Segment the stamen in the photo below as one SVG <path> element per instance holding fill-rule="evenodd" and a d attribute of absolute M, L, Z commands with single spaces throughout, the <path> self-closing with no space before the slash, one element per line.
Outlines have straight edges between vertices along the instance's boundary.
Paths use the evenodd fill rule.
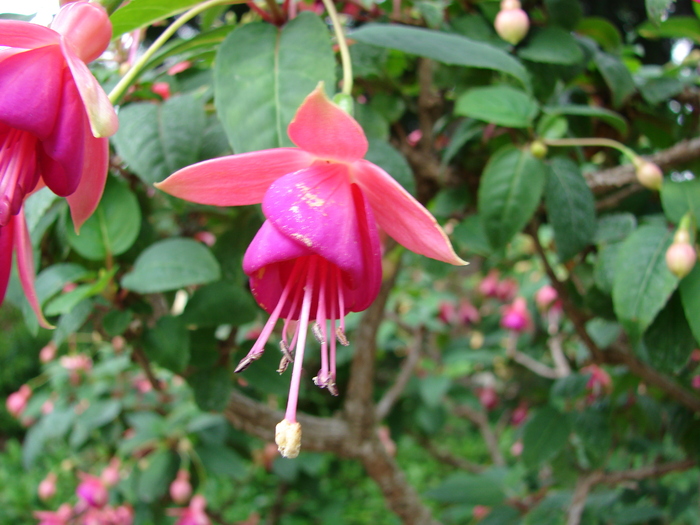
<path fill-rule="evenodd" d="M 321 327 L 317 320 L 314 324 L 312 328 L 312 332 L 314 336 L 318 343 L 322 345 L 326 343 L 324 335 L 323 335 Z"/>
<path fill-rule="evenodd" d="M 274 310 L 270 316 L 258 338 L 246 357 L 242 359 L 234 371 L 235 373 L 239 373 L 243 371 L 254 361 L 260 358 L 264 351 L 264 346 L 270 336 L 283 307 L 292 288 L 296 285 L 297 277 L 302 268 L 304 260 L 300 258 L 296 260 L 294 267 L 277 304 Z"/>
<path fill-rule="evenodd" d="M 342 327 L 338 327 L 335 332 L 338 342 L 343 346 L 349 346 L 349 342 L 343 331 Z"/>

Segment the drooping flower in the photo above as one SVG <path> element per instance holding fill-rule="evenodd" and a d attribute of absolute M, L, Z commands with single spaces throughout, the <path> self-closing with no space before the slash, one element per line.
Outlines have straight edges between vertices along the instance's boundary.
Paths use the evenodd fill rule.
<path fill-rule="evenodd" d="M 207 502 L 204 496 L 198 494 L 198 495 L 193 496 L 188 507 L 182 508 L 168 509 L 167 514 L 178 518 L 175 525 L 210 525 L 210 520 L 205 511 Z"/>
<path fill-rule="evenodd" d="M 76 495 L 90 507 L 101 508 L 108 502 L 109 496 L 107 488 L 101 479 L 95 476 L 85 473 L 79 473 L 81 480 L 81 482 L 76 489 Z"/>
<path fill-rule="evenodd" d="M 49 326 L 41 314 L 34 290 L 33 262 L 27 229 L 21 209 L 25 196 L 44 185 L 59 196 L 67 197 L 76 229 L 88 218 L 97 206 L 106 180 L 108 164 L 108 137 L 117 130 L 118 120 L 108 98 L 85 64 L 98 57 L 106 48 L 111 37 L 111 26 L 106 11 L 99 5 L 81 1 L 68 4 L 61 9 L 49 28 L 28 22 L 0 19 L 0 303 L 4 297 L 11 267 L 12 251 L 16 252 L 20 278 L 25 292 L 42 325 Z"/>
<path fill-rule="evenodd" d="M 190 476 L 189 471 L 181 468 L 177 473 L 175 480 L 169 485 L 169 492 L 172 500 L 178 504 L 183 504 L 188 501 L 192 493 L 192 487 L 189 480 Z"/>
<path fill-rule="evenodd" d="M 66 503 L 60 506 L 56 512 L 49 511 L 36 511 L 33 513 L 35 518 L 39 520 L 39 525 L 67 525 L 73 516 L 73 510 L 70 504 Z"/>
<path fill-rule="evenodd" d="M 235 155 L 207 161 L 180 170 L 156 186 L 172 195 L 198 203 L 225 206 L 261 203 L 266 220 L 246 252 L 242 263 L 256 301 L 271 315 L 257 341 L 236 370 L 241 371 L 261 355 L 278 319 L 285 319 L 280 346 L 282 353 L 281 372 L 293 361 L 294 365 L 285 420 L 277 427 L 276 440 L 284 456 L 293 457 L 298 453 L 301 431 L 295 416 L 306 335 L 311 321 L 314 334 L 321 344 L 321 368 L 313 381 L 336 395 L 335 357 L 336 341 L 346 345 L 344 318 L 348 312 L 364 310 L 375 300 L 381 284 L 381 253 L 377 225 L 398 242 L 414 252 L 453 264 L 465 264 L 455 253 L 446 235 L 429 212 L 381 168 L 363 159 L 369 145 L 359 123 L 328 99 L 321 83 L 304 101 L 288 128 L 289 137 L 298 148 L 279 148 Z M 296 355 L 291 350 L 296 344 Z"/>

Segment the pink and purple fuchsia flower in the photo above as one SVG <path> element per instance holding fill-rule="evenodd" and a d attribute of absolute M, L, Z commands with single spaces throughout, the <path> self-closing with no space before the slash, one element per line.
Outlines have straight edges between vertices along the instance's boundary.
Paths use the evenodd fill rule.
<path fill-rule="evenodd" d="M 347 313 L 365 310 L 377 297 L 382 280 L 381 255 L 378 227 L 401 244 L 414 252 L 456 265 L 467 264 L 455 254 L 446 235 L 430 213 L 381 168 L 363 159 L 369 145 L 360 125 L 326 97 L 320 84 L 304 101 L 288 128 L 289 137 L 298 148 L 278 148 L 214 159 L 182 169 L 156 186 L 172 195 L 198 203 L 227 206 L 261 203 L 266 220 L 246 252 L 243 265 L 256 301 L 271 315 L 257 341 L 235 371 L 241 371 L 261 356 L 278 319 L 284 319 L 280 348 L 282 352 L 281 373 L 293 362 L 292 378 L 285 419 L 277 426 L 276 441 L 283 456 L 295 457 L 299 451 L 301 430 L 296 413 L 304 350 L 309 325 L 321 346 L 321 367 L 313 382 L 337 396 L 335 355 L 337 343 L 346 344 L 344 319 Z"/>
<path fill-rule="evenodd" d="M 17 253 L 19 275 L 26 295 L 42 325 L 48 326 L 41 313 L 34 289 L 34 271 L 31 247 L 22 208 L 25 197 L 45 185 L 57 195 L 67 197 L 75 226 L 79 228 L 97 207 L 106 181 L 109 155 L 107 137 L 116 132 L 118 121 L 109 99 L 85 64 L 95 59 L 107 48 L 112 32 L 107 13 L 100 5 L 79 1 L 63 6 L 49 28 L 16 20 L 0 20 L 0 303 L 4 297 L 10 272 L 13 251 Z"/>

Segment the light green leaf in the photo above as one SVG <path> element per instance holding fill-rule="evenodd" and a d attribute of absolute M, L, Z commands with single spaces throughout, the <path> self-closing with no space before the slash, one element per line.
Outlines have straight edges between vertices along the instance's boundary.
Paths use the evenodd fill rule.
<path fill-rule="evenodd" d="M 665 253 L 672 240 L 672 232 L 660 225 L 646 225 L 640 227 L 624 241 L 616 262 L 613 289 L 613 300 L 615 312 L 624 328 L 633 339 L 638 339 L 644 333 L 658 313 L 662 309 L 677 286 L 679 280 L 666 268 Z"/>
<path fill-rule="evenodd" d="M 258 150 L 292 145 L 286 133 L 287 127 L 302 102 L 316 87 L 320 81 L 324 82 L 327 93 L 331 93 L 335 86 L 335 62 L 328 29 L 318 16 L 304 11 L 281 29 L 265 23 L 252 23 L 241 26 L 228 35 L 221 46 L 217 55 L 214 74 L 216 108 L 235 154 Z"/>
<path fill-rule="evenodd" d="M 601 47 L 607 51 L 615 52 L 622 46 L 622 38 L 620 32 L 616 26 L 607 19 L 600 17 L 587 17 L 582 19 L 576 28 L 576 32 L 581 35 L 589 37 L 598 43 Z"/>
<path fill-rule="evenodd" d="M 184 11 L 190 7 L 200 3 L 200 0 L 131 0 L 130 2 L 114 12 L 109 19 L 112 23 L 113 32 L 112 37 L 115 39 L 123 34 L 165 19 Z"/>
<path fill-rule="evenodd" d="M 700 223 L 700 179 L 692 179 L 692 180 L 680 182 L 668 181 L 664 182 L 661 189 L 661 200 L 665 215 L 669 221 L 678 224 L 683 216 L 689 212 L 695 217 L 696 221 Z"/>
<path fill-rule="evenodd" d="M 679 287 L 683 306 L 686 318 L 694 336 L 696 341 L 700 344 L 700 264 L 696 264 L 691 272 L 681 281 Z"/>
<path fill-rule="evenodd" d="M 135 241 L 140 230 L 141 222 L 141 210 L 136 197 L 125 184 L 114 177 L 109 177 L 102 198 L 95 212 L 81 227 L 80 234 L 76 234 L 72 226 L 68 226 L 66 230 L 66 237 L 72 248 L 82 256 L 91 260 L 105 260 L 108 256 L 119 255 L 129 249 Z"/>
<path fill-rule="evenodd" d="M 159 450 L 149 455 L 146 459 L 147 463 L 143 472 L 141 472 L 138 481 L 138 495 L 140 500 L 149 503 L 154 501 L 166 493 L 170 483 L 174 479 L 178 466 L 179 462 L 177 454 L 173 451 L 169 450 Z"/>
<path fill-rule="evenodd" d="M 117 152 L 130 168 L 147 184 L 159 182 L 175 171 L 198 161 L 206 122 L 205 114 L 202 102 L 191 95 L 173 96 L 162 104 L 140 102 L 130 104 L 122 108 L 119 114 L 120 127 L 113 140 Z"/>
<path fill-rule="evenodd" d="M 696 43 L 700 43 L 700 20 L 694 16 L 673 16 L 662 22 L 656 26 L 650 21 L 645 22 L 638 27 L 638 33 L 645 38 L 672 38 L 676 39 L 681 38 L 688 38 L 692 40 Z"/>
<path fill-rule="evenodd" d="M 530 84 L 529 76 L 523 65 L 506 52 L 493 46 L 457 35 L 430 30 L 405 26 L 372 23 L 366 25 L 350 34 L 350 38 L 357 41 L 385 48 L 396 49 L 403 52 L 433 59 L 446 64 L 494 70 L 508 74 L 518 79 L 528 89 Z"/>
<path fill-rule="evenodd" d="M 579 63 L 584 59 L 584 55 L 575 38 L 567 31 L 558 27 L 551 26 L 541 29 L 535 29 L 523 47 L 519 48 L 518 53 L 519 57 L 533 62 L 564 65 L 570 65 Z"/>
<path fill-rule="evenodd" d="M 478 193 L 478 211 L 487 236 L 492 246 L 498 248 L 505 246 L 515 234 L 525 226 L 534 213 L 540 201 L 544 187 L 548 168 L 544 163 L 532 156 L 529 152 L 511 147 L 506 147 L 495 153 L 485 167 Z"/>
<path fill-rule="evenodd" d="M 550 163 L 551 169 L 548 176 L 545 191 L 545 202 L 547 209 L 547 214 L 554 231 L 557 253 L 561 261 L 566 261 L 590 244 L 596 231 L 595 202 L 594 197 L 584 178 L 577 164 L 565 157 L 557 157 L 552 159 Z"/>
<path fill-rule="evenodd" d="M 563 106 L 547 106 L 542 108 L 544 113 L 554 115 L 562 115 L 585 116 L 595 118 L 599 118 L 615 128 L 623 134 L 627 134 L 627 124 L 623 117 L 617 113 L 601 107 L 582 105 L 565 105 Z"/>
<path fill-rule="evenodd" d="M 139 256 L 135 262 L 133 270 L 122 278 L 121 283 L 124 288 L 143 294 L 160 292 L 179 289 L 185 286 L 208 283 L 219 279 L 220 275 L 219 264 L 209 250 L 202 244 L 190 239 L 175 238 L 158 242 L 150 246 Z"/>
<path fill-rule="evenodd" d="M 470 117 L 503 126 L 521 128 L 530 127 L 540 108 L 535 99 L 522 91 L 506 85 L 496 85 L 484 87 L 474 88 L 461 95 L 457 101 L 454 114 Z"/>
<path fill-rule="evenodd" d="M 77 264 L 71 263 L 60 263 L 51 266 L 43 270 L 37 277 L 35 283 L 35 287 L 40 304 L 44 304 L 49 299 L 62 290 L 66 284 L 74 282 L 85 277 L 89 272 L 83 267 Z"/>

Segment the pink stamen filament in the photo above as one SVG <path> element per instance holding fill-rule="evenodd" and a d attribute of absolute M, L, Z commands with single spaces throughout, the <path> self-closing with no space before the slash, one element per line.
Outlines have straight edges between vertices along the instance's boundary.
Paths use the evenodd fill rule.
<path fill-rule="evenodd" d="M 326 385 L 328 378 L 329 365 L 328 360 L 328 347 L 326 321 L 325 295 L 326 291 L 326 284 L 328 264 L 321 264 L 320 281 L 316 321 L 320 325 L 322 337 L 321 346 L 321 370 L 318 377 L 318 381 L 317 385 L 322 387 Z"/>
<path fill-rule="evenodd" d="M 36 140 L 31 134 L 12 128 L 5 137 L 0 148 L 0 226 L 6 226 L 11 215 L 18 213 L 25 194 L 31 191 L 36 184 L 36 172 L 34 148 Z"/>
<path fill-rule="evenodd" d="M 304 352 L 308 328 L 311 305 L 313 294 L 314 275 L 316 267 L 317 257 L 311 257 L 309 261 L 306 284 L 304 287 L 304 295 L 298 328 L 298 338 L 296 348 L 294 364 L 291 381 L 285 418 L 288 422 L 292 423 L 296 422 L 296 414 L 300 384 Z"/>

